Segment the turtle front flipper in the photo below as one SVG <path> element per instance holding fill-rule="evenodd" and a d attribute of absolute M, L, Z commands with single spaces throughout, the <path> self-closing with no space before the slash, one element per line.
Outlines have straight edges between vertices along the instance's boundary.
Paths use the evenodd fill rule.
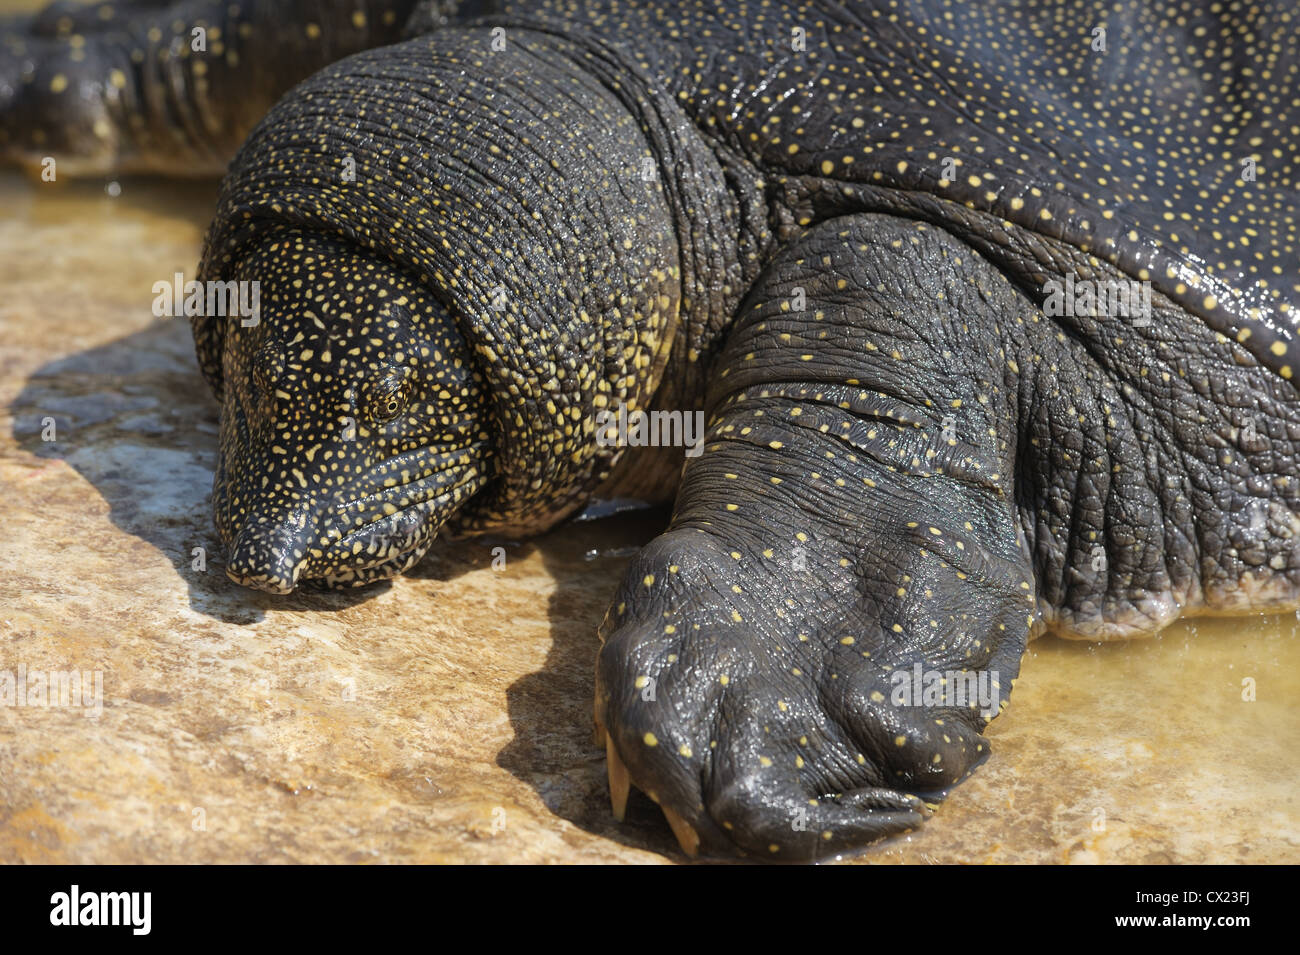
<path fill-rule="evenodd" d="M 687 461 L 671 528 L 639 553 L 602 626 L 595 717 L 606 733 L 616 813 L 632 783 L 661 804 L 683 846 L 780 860 L 809 859 L 849 850 L 916 826 L 934 803 L 989 755 L 982 733 L 1011 690 L 1034 618 L 1033 577 L 1019 537 L 1011 485 L 1015 452 L 1015 387 L 995 342 L 972 349 L 970 340 L 1031 308 L 998 271 L 947 234 L 921 223 L 864 215 L 823 222 L 777 256 L 743 305 L 719 365 L 707 404 L 710 416 L 702 454 Z"/>
<path fill-rule="evenodd" d="M 396 41 L 415 0 L 241 0 L 190 0 L 170 4 L 156 0 L 131 0 L 87 6 L 57 2 L 36 16 L 13 18 L 0 27 L 0 157 L 54 177 L 137 172 L 183 175 L 219 175 L 249 131 L 283 93 L 300 80 L 345 55 Z"/>

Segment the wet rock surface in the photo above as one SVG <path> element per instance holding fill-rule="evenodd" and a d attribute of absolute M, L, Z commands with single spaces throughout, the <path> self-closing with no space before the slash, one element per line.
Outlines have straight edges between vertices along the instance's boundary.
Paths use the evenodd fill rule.
<path fill-rule="evenodd" d="M 300 592 L 285 598 L 243 590 L 225 578 L 209 511 L 218 419 L 195 365 L 187 323 L 152 316 L 152 283 L 193 271 L 216 186 L 123 181 L 119 198 L 108 198 L 103 183 L 41 184 L 8 173 L 0 178 L 0 407 L 0 670 L 99 672 L 103 711 L 68 706 L 0 705 L 0 862 L 663 862 L 683 859 L 654 804 L 634 795 L 625 826 L 609 815 L 603 752 L 590 732 L 595 631 L 632 549 L 653 535 L 663 515 L 627 514 L 568 526 L 536 541 L 447 542 L 405 578 L 354 592 Z M 1009 709 L 990 729 L 994 755 L 921 831 L 868 850 L 858 862 L 1279 862 L 1300 860 L 1300 816 L 1293 759 L 1300 744 L 1300 643 L 1295 616 L 1192 621 L 1173 626 L 1155 641 L 1099 646 L 1044 639 L 1032 645 Z M 1243 700 L 1243 680 L 1253 681 L 1255 701 Z"/>

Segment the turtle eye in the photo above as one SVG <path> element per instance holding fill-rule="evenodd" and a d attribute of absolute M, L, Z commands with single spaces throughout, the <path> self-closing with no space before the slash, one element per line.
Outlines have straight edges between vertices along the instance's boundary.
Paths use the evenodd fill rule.
<path fill-rule="evenodd" d="M 411 391 L 410 378 L 406 372 L 394 372 L 384 376 L 371 388 L 368 403 L 368 410 L 371 418 L 377 423 L 386 423 L 396 418 L 408 406 Z"/>

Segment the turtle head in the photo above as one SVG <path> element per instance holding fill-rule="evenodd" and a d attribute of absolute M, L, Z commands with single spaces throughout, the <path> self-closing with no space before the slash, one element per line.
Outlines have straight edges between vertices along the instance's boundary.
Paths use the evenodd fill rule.
<path fill-rule="evenodd" d="M 247 140 L 226 176 L 198 275 L 202 281 L 259 281 L 260 315 L 256 327 L 206 314 L 193 321 L 200 365 L 225 407 L 214 507 L 236 581 L 284 593 L 301 579 L 348 585 L 398 573 L 417 559 L 448 519 L 457 534 L 538 534 L 578 510 L 610 476 L 622 450 L 596 438 L 601 411 L 645 407 L 654 399 L 683 319 L 682 266 L 675 180 L 663 174 L 622 79 L 599 77 L 604 61 L 547 32 L 511 29 L 499 44 L 496 30 L 479 27 L 440 32 L 342 60 L 300 85 L 277 104 Z"/>
<path fill-rule="evenodd" d="M 258 283 L 256 323 L 225 318 L 221 382 L 223 408 L 219 462 L 214 483 L 215 522 L 228 554 L 227 573 L 236 583 L 283 594 L 309 579 L 335 586 L 353 586 L 398 574 L 421 557 L 446 519 L 486 483 L 491 451 L 484 390 L 452 315 L 430 290 L 392 264 L 333 238 L 286 228 L 272 232 L 253 245 L 237 270 L 244 281 Z"/>

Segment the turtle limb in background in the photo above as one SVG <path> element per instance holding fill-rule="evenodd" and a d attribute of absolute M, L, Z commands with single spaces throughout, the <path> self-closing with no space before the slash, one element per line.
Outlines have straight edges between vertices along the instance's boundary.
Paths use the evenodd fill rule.
<path fill-rule="evenodd" d="M 627 799 L 626 776 L 660 803 L 685 849 L 738 850 L 771 858 L 804 859 L 848 849 L 918 825 L 931 802 L 973 770 L 989 753 L 981 732 L 1012 687 L 1033 617 L 1030 565 L 1018 540 L 1013 480 L 1016 445 L 1016 381 L 996 343 L 1000 325 L 1034 310 L 997 270 L 941 230 L 884 216 L 853 216 L 824 222 L 776 256 L 740 311 L 710 391 L 710 428 L 702 456 L 687 463 L 672 525 L 635 559 L 602 628 L 596 710 L 606 735 L 616 813 Z M 955 689 L 968 674 L 986 698 L 911 698 L 916 668 Z"/>
<path fill-rule="evenodd" d="M 56 172 L 79 176 L 139 172 L 203 176 L 220 175 L 249 131 L 285 91 L 320 68 L 344 56 L 398 39 L 415 0 L 185 0 L 117 0 L 92 4 L 56 2 L 34 15 L 0 21 L 0 155 L 39 171 L 50 157 L 57 160 Z"/>

